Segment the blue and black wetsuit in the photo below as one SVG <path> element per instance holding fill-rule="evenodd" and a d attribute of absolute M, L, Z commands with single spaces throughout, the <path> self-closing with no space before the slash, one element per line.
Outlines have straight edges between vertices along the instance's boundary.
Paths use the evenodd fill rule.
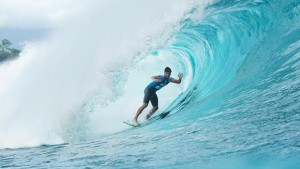
<path fill-rule="evenodd" d="M 156 93 L 156 91 L 160 90 L 162 88 L 168 84 L 168 83 L 173 81 L 175 79 L 171 77 L 170 78 L 166 78 L 166 77 L 162 75 L 158 75 L 158 82 L 154 81 L 149 84 L 145 89 L 144 92 L 145 95 L 144 96 L 143 102 L 148 104 L 150 100 L 153 107 L 154 106 L 158 106 L 158 99 Z"/>

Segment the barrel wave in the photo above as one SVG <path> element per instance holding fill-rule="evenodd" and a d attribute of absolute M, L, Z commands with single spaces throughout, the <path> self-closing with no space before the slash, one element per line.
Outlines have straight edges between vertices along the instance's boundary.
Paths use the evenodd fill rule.
<path fill-rule="evenodd" d="M 173 73 L 184 72 L 184 87 L 175 91 L 175 96 L 168 93 L 172 100 L 164 99 L 164 93 L 159 96 L 160 104 L 166 100 L 169 104 L 161 106 L 159 110 L 151 122 L 138 128 L 127 128 L 123 126 L 104 135 L 92 134 L 92 125 L 76 124 L 84 122 L 98 123 L 92 120 L 82 121 L 82 117 L 94 117 L 83 110 L 79 116 L 81 120 L 70 120 L 75 127 L 67 127 L 67 131 L 74 134 L 65 134 L 61 137 L 69 143 L 57 145 L 46 145 L 36 149 L 4 150 L 0 153 L 10 154 L 6 157 L 2 157 L 7 166 L 11 157 L 29 165 L 79 168 L 85 167 L 90 168 L 100 167 L 105 168 L 276 168 L 295 168 L 299 167 L 300 147 L 300 100 L 300 0 L 280 1 L 265 0 L 249 1 L 217 1 L 207 4 L 204 8 L 196 3 L 185 13 L 167 39 L 163 44 L 135 57 L 134 63 L 138 65 L 155 58 L 175 69 Z M 126 67 L 126 71 L 111 75 L 123 79 L 126 84 L 115 83 L 116 90 L 120 87 L 124 93 L 118 93 L 115 102 L 125 104 L 122 98 L 132 94 L 135 98 L 143 93 L 130 93 L 130 81 L 134 72 L 148 73 L 152 67 L 159 70 L 165 68 L 152 65 L 148 67 L 132 65 L 132 68 Z M 92 109 L 90 113 L 97 109 L 92 100 L 88 100 L 81 110 Z M 83 126 L 90 129 L 74 132 L 73 129 L 78 129 Z M 51 161 L 47 160 L 47 152 L 51 152 Z M 33 160 L 36 156 L 43 154 L 38 161 Z M 30 157 L 23 159 L 24 153 L 29 153 Z M 48 161 L 40 165 L 39 161 Z"/>

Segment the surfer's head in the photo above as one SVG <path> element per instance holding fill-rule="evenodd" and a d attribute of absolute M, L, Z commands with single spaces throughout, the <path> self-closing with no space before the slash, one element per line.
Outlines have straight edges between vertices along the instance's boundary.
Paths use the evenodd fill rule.
<path fill-rule="evenodd" d="M 172 71 L 171 70 L 169 67 L 166 67 L 164 71 L 164 76 L 168 78 L 170 77 Z"/>
<path fill-rule="evenodd" d="M 166 67 L 164 71 L 164 72 L 168 72 L 171 73 L 172 72 L 170 68 L 168 67 Z"/>

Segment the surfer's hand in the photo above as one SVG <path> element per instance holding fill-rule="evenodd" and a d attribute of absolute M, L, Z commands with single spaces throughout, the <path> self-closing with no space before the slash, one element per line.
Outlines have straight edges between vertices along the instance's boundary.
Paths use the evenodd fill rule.
<path fill-rule="evenodd" d="M 158 82 L 160 82 L 160 79 L 159 81 L 158 76 L 153 76 L 151 77 L 153 81 Z"/>
<path fill-rule="evenodd" d="M 183 73 L 179 73 L 178 76 L 179 79 L 182 79 L 183 75 Z"/>

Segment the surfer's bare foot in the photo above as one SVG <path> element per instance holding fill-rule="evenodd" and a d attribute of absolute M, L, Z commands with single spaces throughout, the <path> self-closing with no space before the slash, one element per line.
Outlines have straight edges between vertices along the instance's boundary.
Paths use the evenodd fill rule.
<path fill-rule="evenodd" d="M 146 120 L 147 120 L 152 116 L 148 114 L 147 114 L 146 116 Z"/>
<path fill-rule="evenodd" d="M 134 125 L 138 125 L 140 124 L 136 121 L 138 120 L 133 119 L 132 122 Z"/>

